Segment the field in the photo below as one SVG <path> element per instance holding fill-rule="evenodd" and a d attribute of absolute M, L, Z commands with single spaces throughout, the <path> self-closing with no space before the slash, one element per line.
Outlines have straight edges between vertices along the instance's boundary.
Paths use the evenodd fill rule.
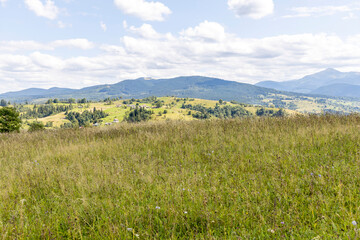
<path fill-rule="evenodd" d="M 353 221 L 360 223 L 360 150 L 360 115 L 343 116 L 326 115 L 322 116 L 297 116 L 285 118 L 251 118 L 231 120 L 185 121 L 164 121 L 135 124 L 122 123 L 105 128 L 89 128 L 0 135 L 0 237 L 4 239 L 355 239 L 359 238 L 358 228 Z"/>
<path fill-rule="evenodd" d="M 272 94 L 265 97 L 262 101 L 262 105 L 270 107 L 284 108 L 285 109 L 293 110 L 300 113 L 308 113 L 317 114 L 325 112 L 326 113 L 343 113 L 347 114 L 356 112 L 360 111 L 359 104 L 360 106 L 360 100 L 353 98 L 334 98 L 315 96 L 290 96 L 279 94 Z"/>
<path fill-rule="evenodd" d="M 138 102 L 139 106 L 145 106 L 154 111 L 151 121 L 180 120 L 194 120 L 191 114 L 189 116 L 189 109 L 181 109 L 182 103 L 196 105 L 201 105 L 205 107 L 215 107 L 218 101 L 207 100 L 203 99 L 186 99 L 186 100 L 174 97 L 161 97 L 156 100 L 163 101 L 163 106 L 154 109 L 155 105 L 153 102 L 147 102 L 142 99 Z M 104 102 L 92 102 L 84 104 L 73 104 L 74 108 L 70 111 L 77 112 L 91 111 L 95 108 L 99 110 L 104 110 L 109 116 L 103 119 L 100 125 L 104 126 L 107 123 L 112 123 L 116 119 L 123 121 L 125 116 L 132 110 L 130 106 L 135 106 L 136 102 L 124 104 L 123 101 L 129 101 L 129 99 L 124 99 L 126 100 L 111 101 L 111 104 Z M 52 128 L 58 128 L 65 123 L 71 123 L 66 118 L 65 112 L 61 112 L 53 115 L 42 118 L 30 119 L 23 119 L 24 123 L 26 121 L 30 123 L 35 121 L 39 121 L 45 123 L 52 122 L 53 126 Z M 243 108 L 255 115 L 256 111 L 262 107 L 259 106 L 248 105 Z M 35 105 L 31 104 L 29 105 L 25 105 L 20 110 L 20 112 L 24 112 L 28 109 L 33 109 Z M 234 104 L 230 102 L 224 102 L 222 106 L 236 106 L 239 104 Z M 296 111 L 288 110 L 284 111 L 289 115 L 293 115 L 297 113 Z M 57 103 L 52 106 L 70 105 L 69 104 Z M 265 108 L 271 110 L 278 111 L 278 108 Z M 22 128 L 27 129 L 28 125 L 24 124 Z M 195 113 L 197 111 L 190 111 L 191 113 Z M 38 108 L 42 104 L 37 104 Z M 165 110 L 167 114 L 163 114 Z"/>

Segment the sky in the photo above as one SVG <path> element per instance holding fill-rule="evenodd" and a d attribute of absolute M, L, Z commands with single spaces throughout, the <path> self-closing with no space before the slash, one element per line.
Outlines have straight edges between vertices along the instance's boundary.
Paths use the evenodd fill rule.
<path fill-rule="evenodd" d="M 110 84 L 129 79 L 135 79 L 140 77 L 161 78 L 196 75 L 206 76 L 247 83 L 254 83 L 265 80 L 283 81 L 300 78 L 327 68 L 335 68 L 341 71 L 360 71 L 360 2 L 355 0 L 178 0 L 7 0 L 0 0 L 0 93 L 36 87 L 41 88 L 59 87 L 78 88 L 100 84 Z"/>

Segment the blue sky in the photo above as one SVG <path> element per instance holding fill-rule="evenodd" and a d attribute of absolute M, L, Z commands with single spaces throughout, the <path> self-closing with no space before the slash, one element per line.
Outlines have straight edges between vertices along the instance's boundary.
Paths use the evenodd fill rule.
<path fill-rule="evenodd" d="M 352 0 L 335 1 L 331 0 L 204 0 L 55 0 L 0 0 L 0 93 L 32 87 L 48 88 L 53 86 L 78 88 L 97 84 L 114 83 L 122 80 L 143 77 L 164 78 L 185 75 L 198 75 L 219 77 L 230 80 L 253 83 L 263 80 L 273 80 L 280 81 L 293 79 L 331 67 L 344 71 L 360 71 L 360 31 L 360 2 Z"/>

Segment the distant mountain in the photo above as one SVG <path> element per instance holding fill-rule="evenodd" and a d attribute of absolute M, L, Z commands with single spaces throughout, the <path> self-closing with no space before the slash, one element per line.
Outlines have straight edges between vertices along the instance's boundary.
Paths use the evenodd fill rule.
<path fill-rule="evenodd" d="M 294 80 L 282 82 L 269 81 L 265 81 L 257 83 L 256 86 L 270 88 L 282 91 L 288 91 L 302 93 L 311 93 L 322 94 L 331 96 L 344 97 L 360 97 L 360 91 L 355 92 L 349 85 L 354 85 L 356 90 L 358 85 L 360 87 L 360 73 L 354 72 L 341 72 L 331 68 L 325 70 L 315 74 L 306 76 L 298 80 Z M 337 90 L 336 87 L 341 85 L 342 87 Z"/>
<path fill-rule="evenodd" d="M 214 78 L 194 76 L 188 77 L 179 77 L 170 79 L 148 80 L 142 78 L 134 80 L 126 80 L 115 84 L 99 85 L 78 90 L 59 88 L 52 88 L 47 90 L 43 89 L 29 89 L 17 92 L 11 92 L 0 95 L 0 99 L 4 99 L 12 101 L 22 102 L 26 101 L 43 101 L 47 98 L 57 98 L 61 99 L 74 98 L 86 98 L 92 100 L 98 100 L 110 97 L 137 98 L 142 98 L 150 96 L 171 96 L 199 98 L 213 100 L 217 100 L 221 99 L 229 101 L 234 100 L 245 103 L 254 104 L 260 104 L 262 99 L 267 96 L 281 93 L 285 95 L 293 96 L 300 95 L 295 93 L 283 93 L 279 91 L 242 83 Z"/>
<path fill-rule="evenodd" d="M 333 85 L 329 85 L 322 87 L 318 88 L 311 92 L 313 94 L 324 95 L 340 97 L 344 97 L 359 98 L 360 96 L 360 87 L 359 85 L 341 84 L 331 84 Z"/>
<path fill-rule="evenodd" d="M 26 89 L 21 91 L 4 93 L 5 94 L 0 94 L 0 99 L 14 100 L 16 101 L 29 100 L 41 98 L 50 98 L 54 96 L 59 95 L 66 93 L 66 94 L 70 94 L 76 91 L 77 90 L 66 88 L 59 88 L 55 87 L 53 88 L 48 89 L 34 88 Z"/>

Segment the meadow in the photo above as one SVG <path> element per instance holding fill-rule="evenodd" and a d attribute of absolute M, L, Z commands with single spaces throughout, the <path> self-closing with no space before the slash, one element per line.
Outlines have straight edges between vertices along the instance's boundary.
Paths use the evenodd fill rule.
<path fill-rule="evenodd" d="M 360 147 L 360 115 L 340 116 L 332 115 L 314 116 L 298 116 L 283 118 L 248 118 L 228 120 L 186 121 L 165 121 L 134 124 L 122 123 L 105 128 L 63 129 L 30 133 L 26 132 L 0 135 L 0 238 L 5 239 L 355 239 L 359 238 L 360 210 Z"/>

